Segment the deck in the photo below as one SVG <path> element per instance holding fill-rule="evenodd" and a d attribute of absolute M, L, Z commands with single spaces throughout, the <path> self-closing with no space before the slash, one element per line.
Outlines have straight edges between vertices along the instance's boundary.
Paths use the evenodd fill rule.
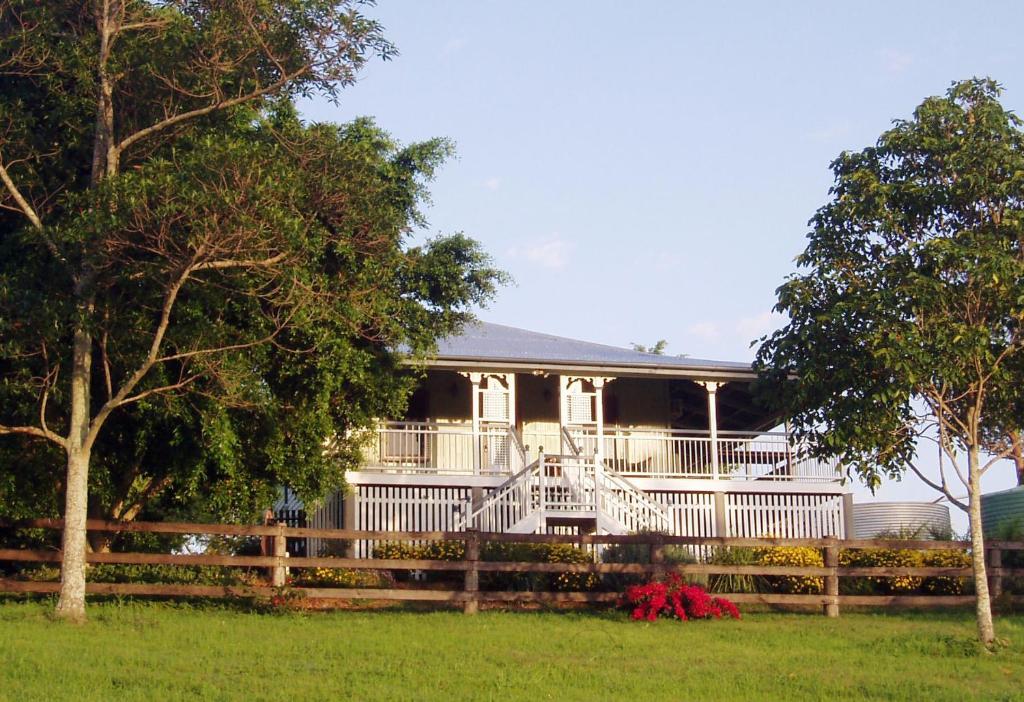
<path fill-rule="evenodd" d="M 543 453 L 556 454 L 579 452 L 597 456 L 606 467 L 625 477 L 643 479 L 685 479 L 727 481 L 791 482 L 823 484 L 840 482 L 843 473 L 837 461 L 824 461 L 811 456 L 808 445 L 799 443 L 784 432 L 752 432 L 720 431 L 712 438 L 711 432 L 606 426 L 599 437 L 596 432 L 567 429 L 549 433 L 528 432 L 521 434 L 513 427 L 491 423 L 474 430 L 471 424 L 420 422 L 384 422 L 369 440 L 363 472 L 386 474 L 501 477 L 515 474 Z"/>

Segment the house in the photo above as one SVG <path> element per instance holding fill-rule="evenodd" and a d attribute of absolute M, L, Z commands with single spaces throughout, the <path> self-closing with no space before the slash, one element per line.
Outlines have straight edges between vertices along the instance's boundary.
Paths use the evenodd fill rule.
<path fill-rule="evenodd" d="M 383 421 L 368 442 L 363 467 L 346 475 L 351 490 L 333 497 L 308 517 L 309 526 L 375 530 L 478 530 L 510 532 L 623 533 L 651 530 L 691 536 L 790 537 L 846 536 L 851 524 L 852 499 L 837 464 L 814 459 L 779 426 L 779 419 L 755 403 L 750 386 L 756 376 L 749 364 L 654 355 L 488 323 L 475 323 L 458 336 L 441 341 L 437 355 L 428 362 L 425 380 L 411 398 L 406 416 Z"/>

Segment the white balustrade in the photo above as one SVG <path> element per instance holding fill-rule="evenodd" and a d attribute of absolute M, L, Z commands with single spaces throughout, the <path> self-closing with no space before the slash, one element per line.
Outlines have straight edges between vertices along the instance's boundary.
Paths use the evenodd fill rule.
<path fill-rule="evenodd" d="M 835 482 L 841 477 L 838 461 L 824 461 L 811 455 L 806 444 L 794 443 L 784 432 L 741 432 L 720 430 L 714 446 L 708 432 L 670 429 L 605 427 L 602 461 L 612 471 L 625 477 L 715 479 L 713 456 L 718 455 L 718 479 L 770 481 Z M 566 431 L 526 431 L 521 437 L 506 425 L 490 424 L 481 427 L 479 437 L 475 437 L 471 425 L 418 422 L 388 422 L 381 425 L 375 447 L 366 458 L 365 470 L 442 475 L 470 475 L 474 473 L 474 454 L 479 456 L 479 473 L 486 475 L 510 475 L 518 472 L 542 453 L 569 455 L 578 447 L 581 457 L 597 454 L 597 437 L 594 430 L 570 428 Z"/>
<path fill-rule="evenodd" d="M 364 469 L 398 473 L 419 473 L 435 475 L 470 475 L 475 472 L 474 453 L 479 452 L 479 473 L 487 475 L 506 475 L 512 467 L 523 462 L 521 444 L 516 444 L 507 426 L 490 425 L 482 428 L 477 439 L 470 425 L 417 422 L 385 422 L 377 430 L 377 440 L 364 457 Z"/>
<path fill-rule="evenodd" d="M 604 462 L 623 476 L 659 478 L 714 478 L 713 451 L 717 451 L 719 478 L 730 480 L 757 480 L 819 482 L 833 482 L 840 478 L 838 461 L 821 461 L 811 456 L 807 444 L 794 444 L 786 434 L 781 432 L 751 432 L 719 431 L 714 448 L 708 432 L 679 430 L 606 428 L 604 439 Z"/>

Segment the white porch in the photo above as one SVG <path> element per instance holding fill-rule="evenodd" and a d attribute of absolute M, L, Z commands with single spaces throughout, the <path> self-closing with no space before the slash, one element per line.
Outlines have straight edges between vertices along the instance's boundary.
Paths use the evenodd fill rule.
<path fill-rule="evenodd" d="M 381 422 L 368 447 L 362 472 L 454 476 L 506 476 L 516 473 L 544 453 L 562 455 L 580 452 L 599 457 L 606 467 L 628 478 L 834 483 L 842 478 L 837 461 L 821 461 L 810 455 L 809 446 L 795 441 L 784 432 L 707 431 L 609 426 L 599 430 L 576 427 L 554 431 L 520 430 L 512 426 L 491 422 L 476 428 L 469 422 Z"/>
<path fill-rule="evenodd" d="M 795 441 L 786 432 L 757 430 L 773 420 L 757 410 L 749 392 L 749 381 L 723 381 L 686 378 L 613 377 L 543 373 L 430 371 L 422 388 L 414 395 L 404 421 L 383 421 L 368 439 L 363 472 L 461 476 L 510 476 L 544 455 L 592 455 L 605 468 L 627 478 L 686 479 L 733 481 L 832 483 L 841 479 L 838 463 L 814 459 L 807 445 Z"/>

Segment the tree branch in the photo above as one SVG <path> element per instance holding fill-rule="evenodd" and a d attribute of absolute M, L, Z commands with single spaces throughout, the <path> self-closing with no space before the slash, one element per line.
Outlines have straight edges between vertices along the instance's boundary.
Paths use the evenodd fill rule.
<path fill-rule="evenodd" d="M 281 89 L 290 82 L 309 71 L 311 67 L 307 65 L 294 72 L 284 75 L 274 82 L 254 91 L 225 100 L 221 100 L 206 106 L 174 115 L 137 131 L 121 140 L 114 148 L 119 154 L 134 144 L 148 137 L 182 122 L 204 116 L 219 110 L 226 109 L 253 100 Z"/>
<path fill-rule="evenodd" d="M 941 485 L 928 478 L 914 463 L 907 464 L 913 472 L 917 475 L 919 479 L 927 485 L 944 495 L 950 502 L 965 512 L 967 511 L 967 506 L 953 495 L 948 489 L 944 477 Z"/>
<path fill-rule="evenodd" d="M 17 204 L 19 209 L 29 220 L 37 230 L 42 231 L 43 225 L 41 220 L 38 215 L 19 190 L 13 181 L 7 169 L 0 160 L 0 180 L 2 180 L 8 191 Z"/>
<path fill-rule="evenodd" d="M 122 405 L 124 400 L 145 376 L 157 361 L 160 349 L 170 322 L 170 316 L 181 288 L 192 273 L 195 260 L 191 263 L 167 289 L 161 309 L 161 313 L 146 358 L 136 370 L 122 385 L 114 396 L 108 399 L 93 418 L 88 435 L 84 443 L 86 447 L 91 447 L 102 425 L 113 410 Z"/>
<path fill-rule="evenodd" d="M 175 383 L 148 389 L 134 395 L 123 398 L 117 406 L 121 406 L 136 402 L 149 396 L 165 392 L 169 392 L 183 388 L 200 378 L 202 374 L 197 373 L 182 379 Z"/>
<path fill-rule="evenodd" d="M 105 328 L 101 336 L 100 345 L 101 359 L 103 367 L 105 385 L 107 394 L 107 400 L 111 399 L 113 395 L 112 376 L 110 362 L 107 348 L 108 336 L 108 332 Z M 110 320 L 105 319 L 105 322 Z"/>
<path fill-rule="evenodd" d="M 91 446 L 105 420 L 114 409 L 161 392 L 167 392 L 182 388 L 200 378 L 199 373 L 177 382 L 130 395 L 155 364 L 253 347 L 272 341 L 286 325 L 291 315 L 267 336 L 247 342 L 160 356 L 160 351 L 170 323 L 171 314 L 181 289 L 194 272 L 199 270 L 222 269 L 245 266 L 269 266 L 284 259 L 284 254 L 260 260 L 247 261 L 225 260 L 199 263 L 198 259 L 208 252 L 201 246 L 194 254 L 191 261 L 167 289 L 161 309 L 160 316 L 146 358 L 135 371 L 121 386 L 115 394 L 106 401 L 93 418 L 86 442 L 86 446 Z"/>
<path fill-rule="evenodd" d="M 194 271 L 209 270 L 221 270 L 240 267 L 269 267 L 281 262 L 286 258 L 286 254 L 282 253 L 266 259 L 258 260 L 220 260 L 196 264 L 193 268 Z"/>
<path fill-rule="evenodd" d="M 131 506 L 127 509 L 121 512 L 119 519 L 122 521 L 130 521 L 134 520 L 145 505 L 150 499 L 170 485 L 173 479 L 171 475 L 166 475 L 157 480 L 151 477 L 146 487 L 137 498 L 133 500 Z"/>
<path fill-rule="evenodd" d="M 51 441 L 64 449 L 68 448 L 64 438 L 49 430 L 33 426 L 12 426 L 0 425 L 0 435 L 26 435 Z"/>
<path fill-rule="evenodd" d="M 46 411 L 50 389 L 55 382 L 59 374 L 60 365 L 58 364 L 51 373 L 44 378 L 44 386 L 41 394 L 39 414 L 40 426 L 45 433 L 57 435 L 49 430 L 46 419 Z"/>

